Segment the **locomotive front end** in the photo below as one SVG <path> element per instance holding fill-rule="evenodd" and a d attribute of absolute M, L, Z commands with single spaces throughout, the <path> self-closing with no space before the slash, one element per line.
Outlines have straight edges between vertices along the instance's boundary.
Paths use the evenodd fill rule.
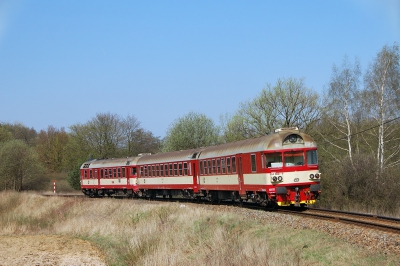
<path fill-rule="evenodd" d="M 317 146 L 310 136 L 296 131 L 288 131 L 282 130 L 277 132 L 277 140 L 282 141 L 281 149 L 268 150 L 264 154 L 264 160 L 267 170 L 267 177 L 270 183 L 268 190 L 270 197 L 275 200 L 277 206 L 302 206 L 315 204 L 321 192 L 320 179 L 321 181 L 321 174 L 319 171 L 317 156 Z"/>

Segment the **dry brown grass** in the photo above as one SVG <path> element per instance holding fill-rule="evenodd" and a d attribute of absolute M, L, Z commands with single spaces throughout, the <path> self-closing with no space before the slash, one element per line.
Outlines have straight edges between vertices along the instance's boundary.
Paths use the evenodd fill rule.
<path fill-rule="evenodd" d="M 249 220 L 234 213 L 220 213 L 207 209 L 200 205 L 109 199 L 56 198 L 27 193 L 1 192 L 0 197 L 0 235 L 41 234 L 66 235 L 88 240 L 101 249 L 110 265 L 310 265 L 396 265 L 399 261 L 395 258 L 365 251 L 322 233 L 310 230 L 298 230 L 260 220 Z"/>

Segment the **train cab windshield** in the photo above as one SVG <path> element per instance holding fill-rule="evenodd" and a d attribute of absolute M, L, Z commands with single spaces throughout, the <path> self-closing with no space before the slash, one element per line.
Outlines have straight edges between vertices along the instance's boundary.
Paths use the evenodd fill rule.
<path fill-rule="evenodd" d="M 302 151 L 291 151 L 287 152 L 284 152 L 284 160 L 285 166 L 291 167 L 292 166 L 302 166 L 304 163 L 304 152 Z"/>
<path fill-rule="evenodd" d="M 287 167 L 302 166 L 306 164 L 311 165 L 317 165 L 317 150 L 308 150 L 306 151 L 301 150 L 297 151 L 288 151 L 282 152 L 264 153 L 264 165 L 268 168 L 283 167 L 283 166 Z"/>

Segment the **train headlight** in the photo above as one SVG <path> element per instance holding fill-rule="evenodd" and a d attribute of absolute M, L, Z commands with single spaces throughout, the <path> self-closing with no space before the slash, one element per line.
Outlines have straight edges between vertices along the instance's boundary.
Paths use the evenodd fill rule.
<path fill-rule="evenodd" d="M 310 174 L 310 179 L 314 179 L 314 174 Z"/>
<path fill-rule="evenodd" d="M 316 175 L 315 173 L 315 178 L 318 179 L 319 179 L 320 175 L 317 173 Z"/>
<path fill-rule="evenodd" d="M 282 176 L 278 176 L 278 181 L 281 181 L 279 182 L 283 181 L 283 177 Z"/>
<path fill-rule="evenodd" d="M 273 176 L 272 179 L 273 182 L 277 182 L 277 177 L 275 176 Z"/>

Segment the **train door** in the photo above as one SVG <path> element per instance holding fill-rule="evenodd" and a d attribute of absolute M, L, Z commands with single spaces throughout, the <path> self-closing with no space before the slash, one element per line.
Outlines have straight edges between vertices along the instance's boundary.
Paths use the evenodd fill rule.
<path fill-rule="evenodd" d="M 242 154 L 238 154 L 237 156 L 236 154 L 237 162 L 237 167 L 238 179 L 239 189 L 239 193 L 241 196 L 245 196 L 246 194 L 246 192 L 244 188 L 244 183 L 242 162 Z"/>
<path fill-rule="evenodd" d="M 191 162 L 192 173 L 193 179 L 193 191 L 194 193 L 198 193 L 199 183 L 199 179 L 197 173 L 198 173 L 197 168 L 197 166 L 195 162 Z"/>
<path fill-rule="evenodd" d="M 97 185 L 101 184 L 100 183 L 98 172 L 98 169 L 94 169 L 94 176 L 95 184 Z"/>

